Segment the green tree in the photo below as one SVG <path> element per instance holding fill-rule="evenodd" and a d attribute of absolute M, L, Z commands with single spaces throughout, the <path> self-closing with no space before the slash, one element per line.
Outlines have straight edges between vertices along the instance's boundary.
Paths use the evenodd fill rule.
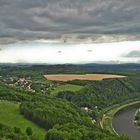
<path fill-rule="evenodd" d="M 29 137 L 30 136 L 32 135 L 32 131 L 31 127 L 27 127 L 26 129 L 26 133 Z"/>
<path fill-rule="evenodd" d="M 21 133 L 21 129 L 17 127 L 14 127 L 14 132 L 18 134 Z"/>

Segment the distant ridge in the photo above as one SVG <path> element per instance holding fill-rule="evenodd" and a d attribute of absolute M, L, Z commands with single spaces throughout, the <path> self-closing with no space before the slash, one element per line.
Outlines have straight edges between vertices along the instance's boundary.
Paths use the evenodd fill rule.
<path fill-rule="evenodd" d="M 94 63 L 80 64 L 73 64 L 69 63 L 68 65 L 68 63 L 64 64 L 54 64 L 40 63 L 41 64 L 37 63 L 0 63 L 0 66 L 92 66 L 90 67 L 95 66 L 100 66 L 105 67 L 103 66 L 107 67 L 111 66 L 112 68 L 112 66 L 119 67 L 121 66 L 126 67 L 136 67 L 134 66 L 139 67 L 140 67 L 140 63 L 130 63 L 116 64 L 112 64 L 104 63 L 106 64 L 98 63 Z"/>
<path fill-rule="evenodd" d="M 42 68 L 47 70 L 45 71 L 52 73 L 50 72 L 55 70 L 53 69 L 55 69 L 57 73 L 68 73 L 69 71 L 73 71 L 74 73 L 80 71 L 82 71 L 82 73 L 87 73 L 85 72 L 92 73 L 113 73 L 118 71 L 123 72 L 133 71 L 134 72 L 138 70 L 140 70 L 140 64 L 133 63 L 123 64 L 99 64 L 95 63 L 83 64 L 59 64 L 55 65 L 45 64 L 22 64 L 24 63 L 20 64 L 19 63 L 15 64 L 12 64 L 9 63 L 5 64 L 0 64 L 0 67 L 30 67 L 34 69 L 39 69 L 37 68 L 42 69 Z"/>

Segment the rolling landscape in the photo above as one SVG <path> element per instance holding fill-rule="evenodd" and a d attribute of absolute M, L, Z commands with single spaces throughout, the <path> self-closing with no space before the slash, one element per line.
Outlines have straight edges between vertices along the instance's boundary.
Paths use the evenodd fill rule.
<path fill-rule="evenodd" d="M 67 140 L 65 139 L 84 140 L 88 139 L 95 140 L 129 140 L 138 139 L 137 136 L 129 135 L 129 131 L 123 134 L 119 132 L 119 130 L 115 129 L 116 122 L 113 121 L 113 126 L 111 120 L 115 119 L 115 115 L 118 111 L 130 106 L 139 105 L 140 103 L 139 73 L 140 65 L 135 66 L 135 64 L 113 65 L 100 65 L 92 64 L 92 66 L 82 65 L 83 66 L 75 65 L 33 65 L 15 66 L 1 65 L 0 70 L 0 136 L 2 139 L 35 140 Z M 91 75 L 96 78 L 92 80 L 84 79 L 78 79 L 76 78 L 71 80 L 51 79 L 47 79 L 46 72 L 51 75 L 55 73 L 59 75 L 62 74 L 67 76 L 72 74 L 76 76 L 87 75 Z M 95 75 L 99 73 L 103 73 L 98 76 L 110 76 L 108 79 L 97 80 Z M 138 130 L 139 120 L 139 113 L 137 113 L 135 126 Z M 121 127 L 123 127 L 120 123 L 116 123 Z M 118 67 L 119 68 L 114 70 L 114 67 Z M 99 67 L 103 68 L 97 71 Z M 28 87 L 30 82 L 30 88 Z"/>
<path fill-rule="evenodd" d="M 0 0 L 0 140 L 140 140 L 140 0 Z"/>

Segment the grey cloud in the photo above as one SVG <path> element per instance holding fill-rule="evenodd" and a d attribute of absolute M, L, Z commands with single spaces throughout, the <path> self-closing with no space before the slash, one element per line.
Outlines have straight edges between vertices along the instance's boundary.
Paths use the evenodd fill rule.
<path fill-rule="evenodd" d="M 125 57 L 140 57 L 140 51 L 133 51 L 129 52 L 126 56 L 125 54 Z"/>
<path fill-rule="evenodd" d="M 140 1 L 138 0 L 85 0 L 43 0 L 0 0 L 0 36 L 1 40 L 5 38 L 12 38 L 14 40 L 31 39 L 38 38 L 57 37 L 66 34 L 76 34 L 80 36 L 93 36 L 102 35 L 106 34 L 107 35 L 113 34 L 123 35 L 130 36 L 128 35 L 137 36 L 133 38 L 137 38 L 140 34 Z"/>

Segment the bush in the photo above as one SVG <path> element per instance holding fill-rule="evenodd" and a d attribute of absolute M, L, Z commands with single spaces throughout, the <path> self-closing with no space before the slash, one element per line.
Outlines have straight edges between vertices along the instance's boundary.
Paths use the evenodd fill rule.
<path fill-rule="evenodd" d="M 29 137 L 30 136 L 32 135 L 32 131 L 31 127 L 27 127 L 26 129 L 26 133 Z"/>

